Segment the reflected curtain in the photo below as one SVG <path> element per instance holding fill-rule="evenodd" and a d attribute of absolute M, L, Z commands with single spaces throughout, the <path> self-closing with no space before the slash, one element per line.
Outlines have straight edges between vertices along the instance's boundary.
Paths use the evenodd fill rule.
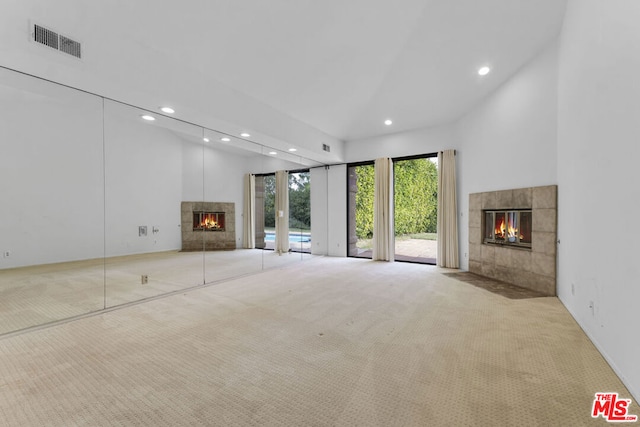
<path fill-rule="evenodd" d="M 375 162 L 374 195 L 374 217 L 373 240 L 373 251 L 372 260 L 394 261 L 394 220 L 393 197 L 392 193 L 393 187 L 393 161 L 389 158 L 377 158 Z"/>
<path fill-rule="evenodd" d="M 280 254 L 289 252 L 289 196 L 288 173 L 287 171 L 276 171 L 275 175 L 276 181 L 275 206 L 275 223 L 276 227 L 275 238 L 275 251 Z"/>
<path fill-rule="evenodd" d="M 459 268 L 457 209 L 455 158 L 455 150 L 447 150 L 438 154 L 438 196 L 437 219 L 437 239 L 438 243 L 437 258 L 438 265 L 442 267 L 453 268 Z"/>
<path fill-rule="evenodd" d="M 251 249 L 255 248 L 255 176 L 252 174 L 245 174 L 244 181 L 244 197 L 243 220 L 244 231 L 243 238 L 243 248 L 247 249 Z"/>

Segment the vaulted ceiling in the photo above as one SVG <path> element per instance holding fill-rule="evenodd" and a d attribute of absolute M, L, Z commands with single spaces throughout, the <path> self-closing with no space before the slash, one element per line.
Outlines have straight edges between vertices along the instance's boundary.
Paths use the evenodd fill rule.
<path fill-rule="evenodd" d="M 80 34 L 88 55 L 97 48 L 112 61 L 124 61 L 112 74 L 125 81 L 132 70 L 123 70 L 128 65 L 151 76 L 153 68 L 145 69 L 145 56 L 159 58 L 194 75 L 204 76 L 201 82 L 221 85 L 257 103 L 263 104 L 338 139 L 346 141 L 377 135 L 452 122 L 468 111 L 558 36 L 566 6 L 564 0 L 270 0 L 192 0 L 183 2 L 110 0 L 86 3 L 75 12 L 66 12 L 67 24 L 52 5 L 36 1 L 47 10 L 31 11 L 31 15 L 52 16 L 55 25 Z M 486 64 L 493 70 L 486 77 L 478 76 L 477 69 Z M 383 121 L 388 118 L 393 120 L 393 126 L 384 126 Z M 138 51 L 142 59 L 134 57 Z"/>

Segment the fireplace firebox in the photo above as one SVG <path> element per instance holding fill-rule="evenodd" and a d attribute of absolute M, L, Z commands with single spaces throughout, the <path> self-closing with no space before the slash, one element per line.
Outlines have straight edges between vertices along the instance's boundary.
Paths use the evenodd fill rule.
<path fill-rule="evenodd" d="M 521 247 L 526 248 L 531 248 L 532 238 L 532 210 L 485 210 L 483 214 L 483 223 L 484 235 L 483 242 L 487 244 L 497 244 Z"/>
<path fill-rule="evenodd" d="M 193 231 L 225 231 L 225 212 L 215 212 L 193 211 Z"/>

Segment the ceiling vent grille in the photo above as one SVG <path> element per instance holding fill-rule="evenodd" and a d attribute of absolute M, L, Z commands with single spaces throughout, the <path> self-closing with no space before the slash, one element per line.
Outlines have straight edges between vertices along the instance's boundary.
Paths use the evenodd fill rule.
<path fill-rule="evenodd" d="M 323 148 L 322 146 L 323 151 L 330 152 L 330 146 L 326 144 L 323 144 Z"/>
<path fill-rule="evenodd" d="M 55 32 L 45 28 L 38 25 L 34 25 L 34 41 L 55 49 L 57 50 L 59 45 L 59 35 Z"/>
<path fill-rule="evenodd" d="M 81 58 L 81 44 L 78 42 L 62 35 L 61 34 L 59 38 L 60 44 L 59 50 L 63 52 L 71 55 L 77 58 Z"/>
<path fill-rule="evenodd" d="M 78 58 L 81 58 L 81 43 L 65 36 L 59 34 L 52 30 L 36 24 L 34 24 L 32 33 L 34 41 L 41 44 Z"/>

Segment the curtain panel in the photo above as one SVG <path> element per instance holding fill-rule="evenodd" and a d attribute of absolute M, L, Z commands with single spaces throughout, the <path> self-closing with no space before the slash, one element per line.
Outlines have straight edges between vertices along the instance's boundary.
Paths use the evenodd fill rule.
<path fill-rule="evenodd" d="M 437 258 L 437 264 L 442 267 L 451 268 L 459 268 L 459 263 L 457 209 L 455 155 L 455 150 L 447 150 L 438 154 L 438 196 L 437 219 L 437 237 L 438 241 Z"/>
<path fill-rule="evenodd" d="M 394 228 L 393 189 L 393 161 L 389 158 L 379 158 L 375 160 L 374 199 L 374 219 L 372 260 L 394 261 L 395 246 L 394 235 Z"/>
<path fill-rule="evenodd" d="M 251 174 L 245 174 L 244 181 L 244 196 L 243 219 L 244 232 L 243 237 L 243 248 L 247 249 L 251 249 L 255 248 L 255 176 Z"/>
<path fill-rule="evenodd" d="M 289 252 L 289 193 L 288 172 L 283 170 L 275 172 L 276 184 L 275 205 L 275 224 L 276 228 L 275 237 L 275 251 L 280 254 Z"/>

